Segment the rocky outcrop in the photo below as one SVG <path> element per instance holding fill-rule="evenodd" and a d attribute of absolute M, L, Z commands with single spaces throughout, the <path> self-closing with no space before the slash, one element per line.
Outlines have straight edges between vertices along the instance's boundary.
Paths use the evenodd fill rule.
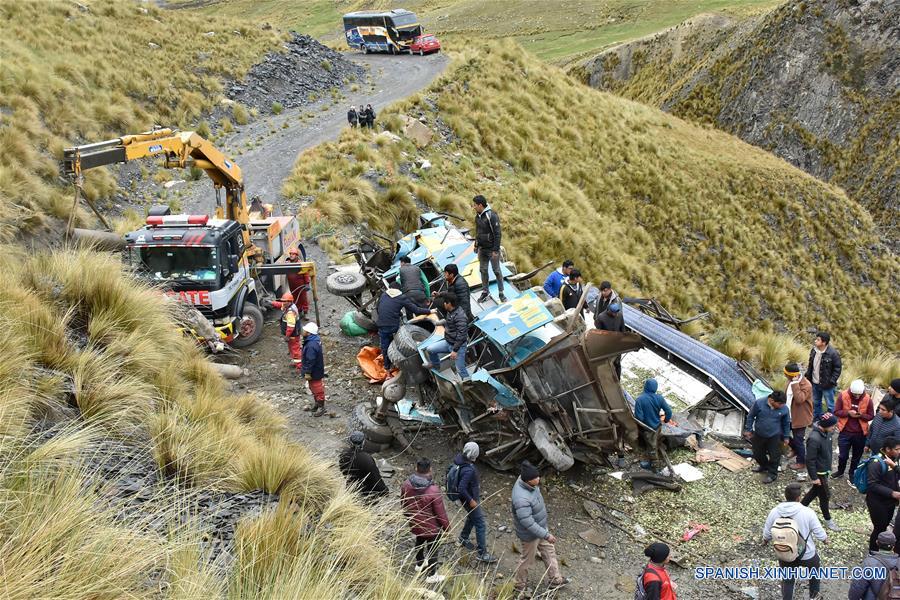
<path fill-rule="evenodd" d="M 850 196 L 867 206 L 883 230 L 872 234 L 886 237 L 897 250 L 900 209 L 898 203 L 900 131 L 900 3 L 896 0 L 793 0 L 765 15 L 740 22 L 723 18 L 699 17 L 658 35 L 611 49 L 577 67 L 578 74 L 588 84 L 657 106 L 684 118 L 710 123 L 774 153 L 815 176 L 846 188 Z"/>

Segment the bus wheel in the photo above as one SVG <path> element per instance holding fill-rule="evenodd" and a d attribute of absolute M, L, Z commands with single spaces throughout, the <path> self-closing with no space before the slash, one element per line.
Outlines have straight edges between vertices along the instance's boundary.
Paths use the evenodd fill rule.
<path fill-rule="evenodd" d="M 419 53 L 420 56 L 424 56 L 424 50 L 420 50 Z"/>

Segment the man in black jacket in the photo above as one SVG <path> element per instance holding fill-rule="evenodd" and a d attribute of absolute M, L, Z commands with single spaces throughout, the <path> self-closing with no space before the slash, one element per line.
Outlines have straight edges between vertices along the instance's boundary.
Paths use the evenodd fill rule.
<path fill-rule="evenodd" d="M 570 273 L 567 280 L 562 284 L 560 292 L 560 299 L 563 305 L 564 309 L 576 308 L 584 292 L 582 281 L 582 275 L 578 269 L 573 269 Z"/>
<path fill-rule="evenodd" d="M 830 333 L 820 330 L 816 335 L 813 346 L 810 353 L 806 377 L 812 384 L 813 391 L 814 419 L 818 419 L 823 412 L 823 398 L 826 403 L 828 412 L 833 412 L 835 403 L 835 391 L 842 369 L 840 354 L 830 344 Z"/>
<path fill-rule="evenodd" d="M 357 486 L 362 496 L 369 501 L 373 502 L 388 494 L 388 489 L 372 456 L 368 453 L 363 451 L 365 436 L 361 431 L 354 431 L 349 438 L 349 445 L 340 452 L 338 464 L 340 469 L 350 487 Z"/>
<path fill-rule="evenodd" d="M 423 366 L 428 369 L 439 368 L 440 362 L 440 354 L 450 352 L 449 357 L 454 360 L 459 377 L 463 380 L 469 379 L 469 374 L 466 368 L 466 355 L 468 335 L 468 327 L 469 321 L 464 310 L 460 307 L 454 294 L 446 293 L 443 297 L 444 309 L 447 315 L 446 319 L 438 323 L 444 325 L 444 338 L 428 346 L 427 351 L 430 362 Z"/>
<path fill-rule="evenodd" d="M 378 318 L 376 324 L 378 328 L 381 348 L 385 370 L 389 372 L 393 367 L 388 356 L 388 348 L 393 340 L 394 334 L 398 331 L 401 320 L 401 314 L 404 308 L 409 314 L 424 315 L 431 314 L 431 310 L 415 303 L 412 299 L 402 293 L 393 283 L 391 288 L 383 292 L 377 307 Z"/>
<path fill-rule="evenodd" d="M 813 425 L 806 443 L 806 465 L 812 487 L 805 495 L 801 501 L 804 506 L 808 506 L 817 496 L 826 527 L 834 531 L 840 531 L 839 526 L 832 520 L 829 507 L 830 491 L 828 486 L 831 472 L 833 447 L 832 440 L 832 433 L 839 419 L 831 413 L 824 413 Z"/>
<path fill-rule="evenodd" d="M 595 320 L 612 304 L 621 304 L 618 294 L 613 290 L 609 281 L 603 281 L 600 285 L 600 294 L 594 307 Z"/>
<path fill-rule="evenodd" d="M 445 266 L 443 272 L 446 285 L 446 292 L 453 293 L 456 297 L 458 304 L 465 312 L 469 320 L 473 320 L 470 304 L 471 294 L 468 283 L 460 274 L 456 264 L 451 263 Z"/>
<path fill-rule="evenodd" d="M 477 194 L 473 199 L 473 205 L 476 213 L 475 224 L 476 233 L 475 244 L 478 254 L 482 287 L 482 293 L 478 301 L 483 302 L 490 298 L 488 267 L 489 262 L 495 276 L 498 289 L 500 302 L 505 302 L 506 298 L 503 292 L 503 280 L 500 263 L 501 227 L 499 218 L 489 205 L 485 197 Z"/>
<path fill-rule="evenodd" d="M 356 128 L 359 121 L 359 115 L 356 110 L 355 106 L 351 106 L 347 114 L 347 118 L 351 128 Z"/>
<path fill-rule="evenodd" d="M 600 330 L 621 333 L 625 333 L 624 320 L 621 310 L 621 306 L 617 303 L 613 303 L 603 312 L 595 318 L 595 327 Z M 617 377 L 621 378 L 621 355 L 614 358 L 614 367 L 617 373 Z"/>
<path fill-rule="evenodd" d="M 420 267 L 411 264 L 411 260 L 409 256 L 402 256 L 400 260 L 398 279 L 400 283 L 400 288 L 402 293 L 424 307 L 428 305 L 428 297 L 430 293 L 430 285 L 426 277 Z M 413 318 L 412 314 L 407 311 L 407 319 Z"/>
<path fill-rule="evenodd" d="M 867 468 L 868 477 L 867 479 L 866 504 L 873 527 L 869 540 L 869 551 L 877 551 L 877 538 L 879 533 L 886 530 L 890 524 L 900 496 L 898 488 L 898 473 L 896 462 L 897 458 L 900 453 L 900 439 L 892 437 L 886 439 L 880 453 L 874 456 L 869 462 Z M 895 533 L 897 528 L 895 523 Z"/>

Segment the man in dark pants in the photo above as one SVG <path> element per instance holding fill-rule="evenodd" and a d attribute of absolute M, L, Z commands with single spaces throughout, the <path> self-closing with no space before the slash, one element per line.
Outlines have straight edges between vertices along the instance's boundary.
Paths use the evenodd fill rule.
<path fill-rule="evenodd" d="M 814 419 L 818 419 L 824 411 L 834 412 L 835 391 L 842 369 L 842 365 L 840 356 L 836 349 L 830 345 L 830 333 L 820 330 L 816 335 L 813 347 L 810 352 L 806 378 L 812 383 L 813 391 Z M 824 399 L 825 408 L 822 407 Z"/>
<path fill-rule="evenodd" d="M 870 396 L 866 393 L 864 384 L 862 380 L 857 379 L 852 382 L 849 389 L 842 392 L 838 397 L 835 404 L 835 414 L 838 418 L 838 438 L 839 456 L 838 469 L 831 477 L 838 478 L 843 476 L 849 457 L 849 478 L 852 485 L 853 475 L 862 456 L 870 423 L 874 417 L 874 412 Z"/>
<path fill-rule="evenodd" d="M 430 291 L 430 285 L 427 278 L 422 270 L 418 266 L 412 265 L 409 256 L 403 256 L 400 260 L 398 279 L 400 283 L 401 292 L 418 304 L 422 306 L 427 306 L 429 301 Z M 414 314 L 407 312 L 407 318 L 412 319 Z"/>
<path fill-rule="evenodd" d="M 465 523 L 458 539 L 460 545 L 470 550 L 477 549 L 478 560 L 485 563 L 495 563 L 498 559 L 488 552 L 487 548 L 486 535 L 487 528 L 480 500 L 480 480 L 478 472 L 474 464 L 480 453 L 480 449 L 477 443 L 469 441 L 465 444 L 462 452 L 455 457 L 454 462 L 459 468 L 459 476 L 457 486 L 460 501 L 467 512 Z M 474 528 L 477 546 L 472 544 L 469 538 Z"/>
<path fill-rule="evenodd" d="M 891 523 L 900 495 L 898 488 L 898 473 L 895 462 L 900 452 L 900 439 L 891 437 L 884 440 L 884 444 L 880 451 L 868 464 L 868 472 L 866 498 L 866 504 L 873 527 L 869 540 L 869 551 L 877 551 L 877 540 L 878 534 L 887 529 Z M 895 536 L 897 531 L 897 524 L 895 523 Z"/>
<path fill-rule="evenodd" d="M 826 527 L 833 531 L 840 531 L 839 526 L 832 520 L 829 505 L 830 496 L 829 483 L 832 461 L 832 433 L 837 423 L 837 417 L 830 413 L 825 413 L 813 425 L 806 443 L 806 466 L 812 486 L 800 502 L 805 506 L 809 506 L 813 499 L 818 497 L 820 506 Z"/>
<path fill-rule="evenodd" d="M 415 539 L 416 561 L 417 570 L 424 570 L 427 575 L 426 583 L 433 584 L 440 583 L 446 578 L 437 574 L 438 564 L 438 543 L 442 534 L 450 529 L 450 522 L 446 512 L 440 488 L 434 483 L 431 466 L 431 461 L 426 458 L 420 458 L 416 465 L 416 472 L 401 485 L 401 503 Z"/>
<path fill-rule="evenodd" d="M 363 450 L 365 439 L 364 433 L 355 430 L 349 437 L 349 445 L 343 449 L 339 455 L 338 466 L 344 476 L 349 487 L 356 487 L 363 498 L 372 503 L 388 494 L 388 489 L 372 456 Z"/>
<path fill-rule="evenodd" d="M 430 309 L 417 304 L 395 287 L 396 283 L 390 288 L 384 292 L 379 300 L 377 310 L 378 316 L 377 325 L 379 333 L 381 349 L 385 371 L 390 372 L 393 367 L 388 356 L 388 348 L 393 340 L 394 334 L 398 331 L 401 320 L 401 314 L 404 309 L 409 313 L 419 315 L 426 315 L 432 313 Z"/>
<path fill-rule="evenodd" d="M 751 441 L 754 458 L 759 466 L 753 472 L 768 473 L 762 483 L 771 483 L 776 480 L 781 458 L 782 446 L 786 447 L 791 439 L 790 422 L 790 413 L 785 404 L 787 399 L 782 391 L 773 391 L 767 398 L 758 400 L 752 405 L 745 422 L 744 431 L 744 437 Z"/>
<path fill-rule="evenodd" d="M 803 567 L 810 568 L 820 568 L 820 559 L 816 547 L 816 540 L 827 544 L 827 534 L 813 511 L 799 502 L 802 489 L 799 483 L 794 482 L 787 485 L 784 491 L 786 501 L 779 504 L 770 511 L 763 529 L 764 544 L 769 542 L 773 539 L 772 529 L 778 519 L 792 519 L 796 525 L 799 536 L 807 542 L 802 554 L 792 562 L 779 561 L 779 566 L 795 568 Z M 782 600 L 791 600 L 794 596 L 796 579 L 784 579 L 781 584 Z M 811 577 L 809 581 L 809 598 L 814 599 L 819 598 L 820 580 L 816 577 Z"/>
<path fill-rule="evenodd" d="M 617 303 L 612 303 L 605 311 L 595 318 L 595 327 L 600 330 L 621 333 L 625 333 L 624 319 L 622 314 L 620 305 Z M 614 359 L 614 366 L 618 378 L 621 378 L 621 354 Z"/>
<path fill-rule="evenodd" d="M 872 454 L 876 454 L 881 450 L 884 440 L 891 436 L 900 439 L 900 418 L 895 413 L 895 403 L 894 399 L 886 395 L 881 401 L 878 406 L 875 418 L 871 421 L 866 444 Z"/>
<path fill-rule="evenodd" d="M 501 227 L 499 218 L 489 205 L 485 197 L 477 194 L 473 199 L 473 206 L 476 213 L 475 224 L 475 246 L 478 252 L 479 263 L 482 286 L 482 294 L 477 301 L 484 302 L 490 297 L 488 267 L 489 262 L 495 276 L 498 289 L 500 302 L 505 302 L 506 298 L 503 291 L 503 280 L 500 263 Z"/>

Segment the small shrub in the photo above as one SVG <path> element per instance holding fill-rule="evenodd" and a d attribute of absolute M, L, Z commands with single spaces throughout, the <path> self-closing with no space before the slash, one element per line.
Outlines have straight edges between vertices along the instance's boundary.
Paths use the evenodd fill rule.
<path fill-rule="evenodd" d="M 272 103 L 271 108 L 271 112 L 276 115 L 282 114 L 283 110 L 283 105 L 277 101 Z"/>
<path fill-rule="evenodd" d="M 241 126 L 246 125 L 249 121 L 249 117 L 248 113 L 246 109 L 242 104 L 237 103 L 232 106 L 232 115 L 234 122 Z"/>
<path fill-rule="evenodd" d="M 333 66 L 331 62 L 327 59 L 323 59 L 320 63 L 320 67 L 326 71 L 330 72 L 333 70 Z"/>

